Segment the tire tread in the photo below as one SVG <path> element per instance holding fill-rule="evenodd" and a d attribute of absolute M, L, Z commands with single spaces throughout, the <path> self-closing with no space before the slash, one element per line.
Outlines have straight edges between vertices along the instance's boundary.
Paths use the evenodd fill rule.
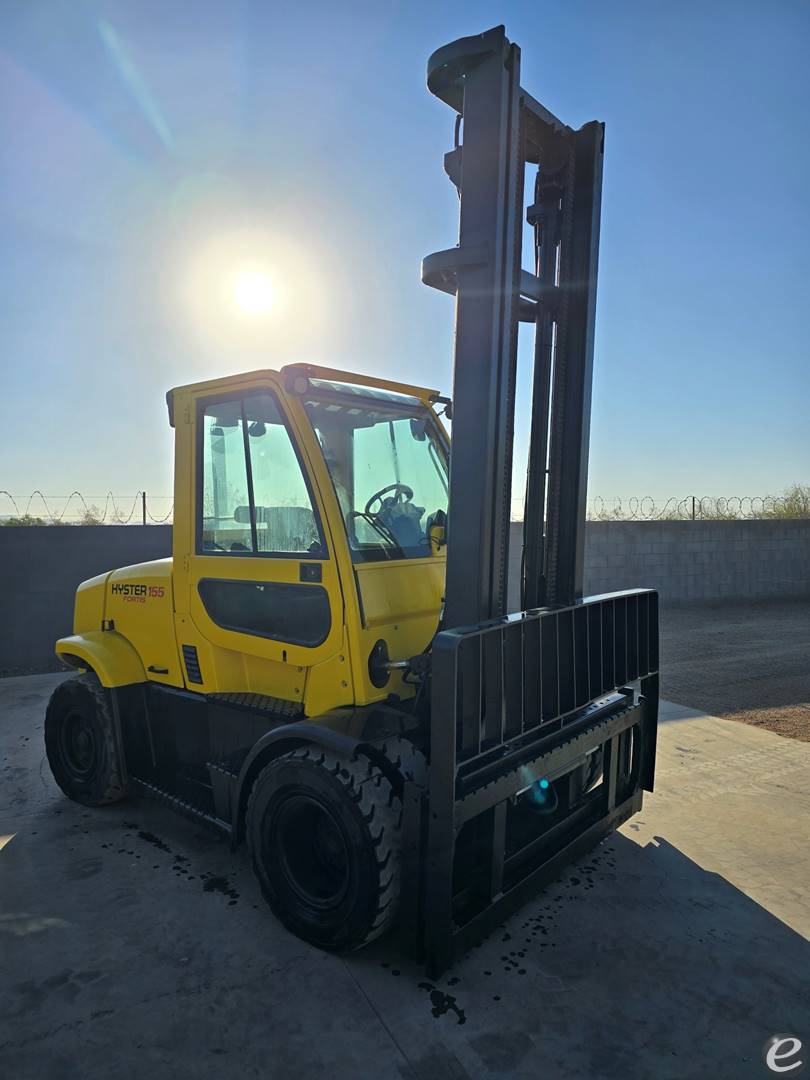
<path fill-rule="evenodd" d="M 106 805 L 122 800 L 128 794 L 115 736 L 115 723 L 108 693 L 93 673 L 85 673 L 68 679 L 58 685 L 52 694 L 46 712 L 46 751 L 54 778 L 64 794 L 75 801 L 94 806 Z M 106 777 L 99 791 L 91 799 L 82 799 L 62 785 L 52 757 L 55 751 L 50 744 L 54 741 L 48 729 L 57 722 L 58 711 L 68 705 L 70 700 L 77 692 L 86 694 L 91 698 L 103 737 L 108 767 Z"/>
<path fill-rule="evenodd" d="M 259 772 L 249 794 L 246 811 L 246 822 L 250 822 L 254 814 L 257 796 L 268 773 L 278 761 L 289 760 L 307 761 L 322 768 L 335 778 L 343 789 L 345 797 L 356 805 L 365 824 L 374 849 L 377 866 L 377 885 L 373 916 L 366 934 L 351 945 L 354 949 L 362 947 L 387 931 L 396 918 L 400 887 L 400 832 L 401 820 L 400 799 L 381 770 L 366 757 L 358 756 L 353 759 L 341 758 L 327 750 L 305 745 L 273 760 Z M 246 834 L 249 853 L 255 869 L 258 856 L 253 843 L 254 830 L 248 824 Z"/>

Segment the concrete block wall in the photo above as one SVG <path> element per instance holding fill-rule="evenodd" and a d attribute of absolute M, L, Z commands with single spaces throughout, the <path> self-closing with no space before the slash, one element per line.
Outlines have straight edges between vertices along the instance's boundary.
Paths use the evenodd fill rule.
<path fill-rule="evenodd" d="M 62 669 L 53 651 L 54 640 L 71 633 L 76 586 L 82 581 L 109 570 L 171 555 L 172 526 L 0 526 L 0 676 Z"/>
<path fill-rule="evenodd" d="M 685 603 L 702 600 L 750 600 L 810 598 L 810 520 L 729 521 L 588 522 L 586 527 L 585 578 L 586 595 L 637 587 L 656 588 L 665 603 Z M 513 522 L 511 538 L 510 578 L 510 607 L 519 606 L 519 573 L 523 525 Z"/>
<path fill-rule="evenodd" d="M 591 594 L 636 587 L 657 588 L 664 603 L 687 603 L 699 600 L 756 600 L 810 597 L 810 520 L 804 521 L 664 522 L 589 522 L 586 529 L 585 592 Z M 96 526 L 0 527 L 0 675 L 60 669 L 52 650 L 55 639 L 71 632 L 75 587 L 83 580 L 110 569 L 166 556 L 171 553 L 171 526 Z M 510 540 L 510 610 L 519 610 L 522 524 L 513 523 Z"/>

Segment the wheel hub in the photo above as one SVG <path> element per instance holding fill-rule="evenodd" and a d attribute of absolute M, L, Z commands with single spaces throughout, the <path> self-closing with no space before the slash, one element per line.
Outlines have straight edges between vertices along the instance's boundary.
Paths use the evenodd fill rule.
<path fill-rule="evenodd" d="M 96 756 L 96 742 L 94 728 L 89 719 L 79 712 L 71 712 L 66 716 L 61 732 L 61 746 L 63 759 L 67 767 L 76 779 L 83 779 L 90 775 L 94 768 Z"/>
<path fill-rule="evenodd" d="M 335 908 L 345 896 L 349 883 L 349 851 L 342 831 L 328 809 L 315 798 L 308 795 L 297 794 L 286 799 L 278 809 L 273 830 L 276 839 L 273 845 L 288 887 L 309 905 L 321 909 Z"/>

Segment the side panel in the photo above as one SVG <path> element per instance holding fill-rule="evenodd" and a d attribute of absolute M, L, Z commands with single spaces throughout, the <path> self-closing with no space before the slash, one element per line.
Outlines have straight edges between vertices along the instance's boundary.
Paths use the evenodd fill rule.
<path fill-rule="evenodd" d="M 384 563 L 362 563 L 355 566 L 362 603 L 365 626 L 372 630 L 391 624 L 392 611 L 396 613 L 396 621 L 403 626 L 411 623 L 426 624 L 428 628 L 428 640 L 420 633 L 421 625 L 415 630 L 416 638 L 404 647 L 412 650 L 406 656 L 422 649 L 435 630 L 444 586 L 445 558 L 424 558 L 410 561 L 401 560 Z"/>
<path fill-rule="evenodd" d="M 407 659 L 425 650 L 436 632 L 445 580 L 445 557 L 360 564 L 355 567 L 362 622 L 356 631 L 356 650 L 360 659 L 355 679 L 360 701 L 370 702 L 395 692 L 403 697 L 411 697 L 413 687 L 404 683 L 399 672 L 393 671 L 387 684 L 381 688 L 375 687 L 369 678 L 368 658 L 377 641 L 385 640 L 390 658 L 395 661 Z"/>
<path fill-rule="evenodd" d="M 82 582 L 77 589 L 74 608 L 73 633 L 78 634 L 88 631 L 95 631 L 101 628 L 104 612 L 106 596 L 106 582 L 109 575 L 109 571 Z"/>
<path fill-rule="evenodd" d="M 107 623 L 112 622 L 116 631 L 128 640 L 140 658 L 147 680 L 177 687 L 183 685 L 183 675 L 175 636 L 172 567 L 172 558 L 117 569 L 110 574 L 106 588 L 105 619 Z"/>

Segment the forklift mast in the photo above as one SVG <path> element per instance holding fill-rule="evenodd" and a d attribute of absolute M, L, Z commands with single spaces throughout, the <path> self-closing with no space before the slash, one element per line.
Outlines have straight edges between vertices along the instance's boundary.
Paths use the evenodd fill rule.
<path fill-rule="evenodd" d="M 423 259 L 422 280 L 456 297 L 456 317 L 445 614 L 430 649 L 429 784 L 425 802 L 405 784 L 403 932 L 434 977 L 575 859 L 638 811 L 654 780 L 658 706 L 657 594 L 648 588 L 583 598 L 583 559 L 604 129 L 597 121 L 574 131 L 555 117 L 520 86 L 520 51 L 499 26 L 479 36 L 461 39 L 435 52 L 428 62 L 428 89 L 457 112 L 455 147 L 445 156 L 445 169 L 460 194 L 459 245 Z M 534 363 L 520 612 L 506 613 L 518 332 L 521 321 L 535 325 Z M 533 273 L 522 268 L 525 166 L 537 166 L 526 219 L 534 232 Z"/>
<path fill-rule="evenodd" d="M 525 507 L 521 608 L 571 604 L 582 596 L 584 533 L 604 133 L 602 123 L 590 122 L 576 132 L 560 121 L 520 87 L 520 52 L 499 26 L 479 36 L 460 39 L 434 53 L 428 64 L 428 89 L 457 112 L 455 148 L 445 156 L 445 169 L 460 194 L 459 246 L 429 255 L 423 262 L 422 281 L 457 296 L 453 392 L 451 472 L 445 626 L 464 626 L 506 614 L 518 323 L 534 323 L 535 337 L 529 461 Z M 537 166 L 533 196 L 525 216 L 534 230 L 534 273 L 521 269 L 525 165 Z"/>

